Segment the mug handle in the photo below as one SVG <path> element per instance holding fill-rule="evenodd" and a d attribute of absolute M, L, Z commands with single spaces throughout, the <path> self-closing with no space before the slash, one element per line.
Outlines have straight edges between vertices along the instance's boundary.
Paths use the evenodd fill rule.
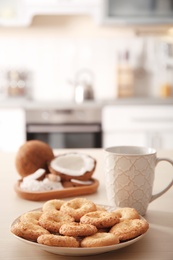
<path fill-rule="evenodd" d="M 173 179 L 166 187 L 165 189 L 164 189 L 160 192 L 156 194 L 152 195 L 150 202 L 151 202 L 156 199 L 162 195 L 167 191 L 173 186 Z M 157 158 L 156 165 L 160 162 L 162 161 L 166 161 L 172 165 L 173 167 L 173 161 L 169 159 L 165 158 Z"/>

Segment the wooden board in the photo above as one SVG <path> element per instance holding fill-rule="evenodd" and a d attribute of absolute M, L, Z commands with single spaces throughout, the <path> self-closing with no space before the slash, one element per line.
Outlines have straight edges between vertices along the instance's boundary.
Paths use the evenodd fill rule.
<path fill-rule="evenodd" d="M 88 185 L 84 185 L 76 187 L 65 188 L 60 190 L 56 190 L 40 192 L 31 192 L 23 190 L 20 187 L 21 180 L 20 180 L 15 184 L 14 188 L 19 197 L 20 197 L 27 200 L 36 201 L 45 201 L 51 199 L 60 199 L 64 198 L 77 196 L 91 194 L 96 192 L 99 185 L 99 181 L 96 179 L 92 178 L 92 184 Z"/>

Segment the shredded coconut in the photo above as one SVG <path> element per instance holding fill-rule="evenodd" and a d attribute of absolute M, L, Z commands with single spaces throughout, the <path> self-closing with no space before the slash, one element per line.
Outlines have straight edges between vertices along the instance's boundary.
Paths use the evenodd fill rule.
<path fill-rule="evenodd" d="M 20 187 L 21 189 L 29 191 L 45 191 L 56 190 L 63 189 L 63 187 L 61 183 L 61 182 L 52 181 L 47 178 L 46 178 L 44 179 L 43 180 L 43 181 L 34 180 L 32 179 L 23 181 L 22 183 L 21 181 Z"/>

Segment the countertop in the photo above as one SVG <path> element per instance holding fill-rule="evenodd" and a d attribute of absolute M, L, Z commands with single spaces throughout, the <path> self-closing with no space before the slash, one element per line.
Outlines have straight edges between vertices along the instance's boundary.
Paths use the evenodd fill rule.
<path fill-rule="evenodd" d="M 11 98 L 1 99 L 0 102 L 0 108 L 14 108 L 35 109 L 55 109 L 74 108 L 78 108 L 82 107 L 83 108 L 88 107 L 101 108 L 106 105 L 173 105 L 173 97 L 165 98 L 156 98 L 152 97 L 146 98 L 137 97 L 135 98 L 120 98 L 109 100 L 96 100 L 86 101 L 82 103 L 79 104 L 72 101 L 62 101 L 56 100 L 46 101 L 32 100 L 21 98 Z"/>
<path fill-rule="evenodd" d="M 15 153 L 0 153 L 1 163 L 0 199 L 1 211 L 0 218 L 1 232 L 0 241 L 1 245 L 0 252 L 0 259 L 9 260 L 39 260 L 76 259 L 76 257 L 61 256 L 52 254 L 27 244 L 23 243 L 14 237 L 10 232 L 10 225 L 18 216 L 28 211 L 42 206 L 43 202 L 28 201 L 18 197 L 14 190 L 14 185 L 19 178 L 19 176 L 15 168 Z M 150 225 L 149 230 L 143 238 L 134 244 L 122 249 L 98 255 L 92 256 L 92 259 L 101 259 L 144 260 L 173 260 L 173 247 L 172 243 L 173 239 L 173 188 L 171 188 L 163 195 L 149 205 L 147 213 L 145 216 Z M 85 196 L 96 203 L 108 205 L 104 182 L 104 176 L 103 165 L 104 151 L 101 149 L 83 149 L 74 151 L 81 151 L 95 157 L 97 161 L 97 165 L 94 177 L 99 180 L 100 184 L 96 193 Z M 162 166 L 157 167 L 156 178 L 154 189 L 154 192 L 158 191 L 172 179 L 173 167 L 167 164 Z M 158 152 L 158 157 L 167 157 L 173 159 L 173 150 L 163 150 Z M 55 150 L 55 154 L 63 153 L 70 150 Z M 82 259 L 86 260 L 91 258 L 91 256 L 83 256 Z M 69 200 L 71 198 L 65 198 Z"/>

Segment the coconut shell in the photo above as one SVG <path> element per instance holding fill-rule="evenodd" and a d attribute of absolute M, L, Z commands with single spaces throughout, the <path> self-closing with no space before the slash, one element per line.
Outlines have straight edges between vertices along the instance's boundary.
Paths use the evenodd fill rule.
<path fill-rule="evenodd" d="M 23 144 L 19 149 L 16 156 L 15 162 L 16 168 L 19 174 L 23 177 L 27 176 L 33 173 L 40 168 L 47 170 L 48 163 L 54 158 L 54 154 L 52 148 L 46 143 L 42 141 L 36 140 L 30 140 Z"/>
<path fill-rule="evenodd" d="M 75 179 L 79 180 L 84 181 L 90 180 L 95 170 L 96 166 L 96 163 L 97 165 L 95 158 L 94 160 L 94 166 L 92 170 L 90 171 L 86 171 L 83 175 L 77 176 L 70 175 L 68 174 L 62 173 L 56 170 L 50 166 L 50 162 L 48 165 L 48 168 L 50 172 L 54 174 L 59 175 L 62 181 L 70 181 L 71 179 Z"/>

